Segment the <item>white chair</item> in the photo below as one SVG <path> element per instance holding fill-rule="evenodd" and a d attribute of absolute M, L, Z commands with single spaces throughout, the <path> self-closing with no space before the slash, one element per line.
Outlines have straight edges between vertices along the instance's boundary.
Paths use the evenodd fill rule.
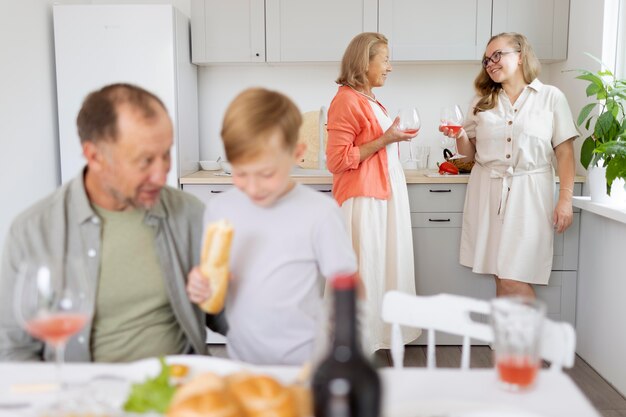
<path fill-rule="evenodd" d="M 435 358 L 435 330 L 463 337 L 461 369 L 469 369 L 470 339 L 475 339 L 487 342 L 493 342 L 493 330 L 489 324 L 475 321 L 470 317 L 471 312 L 489 316 L 491 309 L 489 301 L 448 294 L 441 294 L 433 296 L 416 296 L 396 291 L 389 291 L 384 296 L 382 308 L 382 320 L 392 325 L 392 342 L 391 351 L 394 368 L 403 368 L 404 348 L 400 325 L 426 329 L 428 334 L 427 347 L 427 368 L 431 369 L 436 367 Z M 540 351 L 541 357 L 551 363 L 551 370 L 559 371 L 564 367 L 573 367 L 575 357 L 575 331 L 569 323 L 544 320 Z"/>

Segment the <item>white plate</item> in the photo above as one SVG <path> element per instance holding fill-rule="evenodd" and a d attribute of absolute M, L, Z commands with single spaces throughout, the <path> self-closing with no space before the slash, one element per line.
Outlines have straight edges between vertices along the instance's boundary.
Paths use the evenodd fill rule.
<path fill-rule="evenodd" d="M 226 359 L 207 356 L 195 355 L 174 355 L 166 357 L 166 364 L 177 364 L 186 365 L 189 369 L 189 377 L 206 372 L 213 372 L 220 375 L 224 375 L 252 368 L 249 365 Z M 159 359 L 155 358 L 151 358 L 134 362 L 128 365 L 126 373 L 132 381 L 140 382 L 145 380 L 148 377 L 155 377 L 161 370 Z"/>

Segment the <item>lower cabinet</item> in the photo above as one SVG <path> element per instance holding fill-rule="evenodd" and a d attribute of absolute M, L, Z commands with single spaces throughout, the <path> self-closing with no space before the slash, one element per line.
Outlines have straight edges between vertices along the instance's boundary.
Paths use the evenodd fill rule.
<path fill-rule="evenodd" d="M 411 215 L 415 269 L 416 292 L 420 295 L 434 295 L 440 293 L 449 293 L 488 300 L 495 297 L 495 283 L 492 275 L 475 274 L 470 269 L 459 264 L 460 243 L 464 200 L 466 184 L 408 184 Z M 556 320 L 567 321 L 574 324 L 575 318 L 578 242 L 580 219 L 580 214 L 576 208 L 572 226 L 563 234 L 555 234 L 554 245 L 553 269 L 548 286 L 535 286 L 537 297 L 547 303 L 547 317 Z M 461 338 L 445 334 L 436 334 L 436 343 L 456 345 L 461 343 Z M 425 334 L 413 344 L 427 344 Z M 582 186 L 576 183 L 575 194 L 580 195 Z M 477 317 L 473 320 L 486 322 L 488 317 Z"/>

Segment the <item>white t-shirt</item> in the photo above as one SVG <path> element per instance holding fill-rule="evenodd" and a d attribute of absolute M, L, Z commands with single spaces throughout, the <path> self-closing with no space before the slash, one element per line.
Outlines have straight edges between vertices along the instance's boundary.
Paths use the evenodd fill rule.
<path fill-rule="evenodd" d="M 230 263 L 232 274 L 226 305 L 226 315 L 229 325 L 227 350 L 230 358 L 258 364 L 282 364 L 299 365 L 311 358 L 315 336 L 322 311 L 323 276 L 329 278 L 341 273 L 354 273 L 357 269 L 356 258 L 337 203 L 333 199 L 305 186 L 297 185 L 268 209 L 255 205 L 243 192 L 234 188 L 210 200 L 206 210 L 205 221 L 210 222 L 225 218 L 233 224 L 234 232 Z"/>

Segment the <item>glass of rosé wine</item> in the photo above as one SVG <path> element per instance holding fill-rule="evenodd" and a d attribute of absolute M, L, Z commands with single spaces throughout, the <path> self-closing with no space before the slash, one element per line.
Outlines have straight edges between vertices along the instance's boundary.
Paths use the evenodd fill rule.
<path fill-rule="evenodd" d="M 44 342 L 51 348 L 55 355 L 58 385 L 62 391 L 66 387 L 62 375 L 65 348 L 68 341 L 72 336 L 80 332 L 91 318 L 93 309 L 90 294 L 90 289 L 85 271 L 77 260 L 61 259 L 57 261 L 37 262 L 33 260 L 24 262 L 18 268 L 17 279 L 15 288 L 14 309 L 16 319 L 24 330 L 33 337 Z"/>
<path fill-rule="evenodd" d="M 512 391 L 520 391 L 530 389 L 534 384 L 541 364 L 540 343 L 546 308 L 545 304 L 539 300 L 517 296 L 499 297 L 491 302 L 491 317 L 494 333 L 494 352 L 495 364 L 501 385 L 506 389 Z"/>
<path fill-rule="evenodd" d="M 440 115 L 440 127 L 446 127 L 456 136 L 459 132 L 462 127 L 463 121 L 463 113 L 458 105 L 451 105 L 442 107 Z M 457 149 L 453 157 L 455 159 L 464 157 L 463 155 L 459 155 Z M 456 144 L 456 141 L 453 142 Z"/>

